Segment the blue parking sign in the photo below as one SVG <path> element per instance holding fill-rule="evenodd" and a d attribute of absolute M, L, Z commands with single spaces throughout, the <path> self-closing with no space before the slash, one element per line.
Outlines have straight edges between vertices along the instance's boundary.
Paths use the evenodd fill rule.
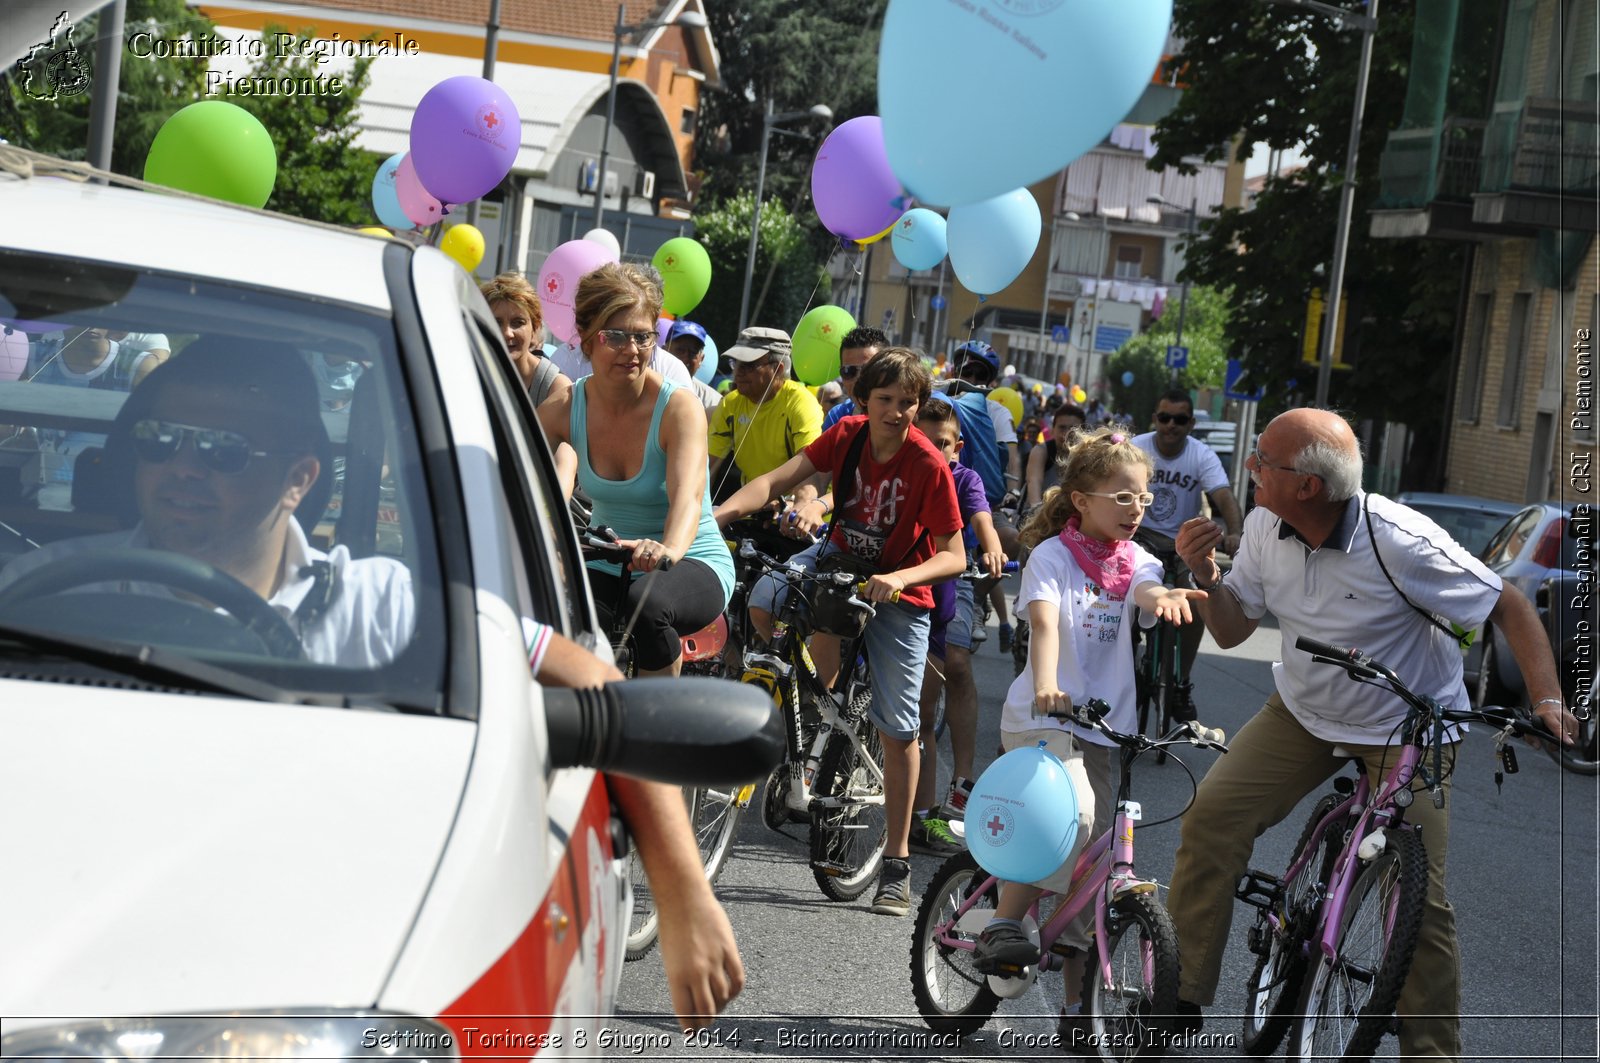
<path fill-rule="evenodd" d="M 1189 348 L 1185 346 L 1169 345 L 1166 349 L 1166 366 L 1170 369 L 1183 369 L 1187 368 Z"/>

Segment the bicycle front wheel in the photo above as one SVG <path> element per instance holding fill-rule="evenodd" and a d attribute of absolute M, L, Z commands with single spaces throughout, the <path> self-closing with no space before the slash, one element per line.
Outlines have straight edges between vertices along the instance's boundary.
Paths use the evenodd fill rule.
<path fill-rule="evenodd" d="M 1280 898 L 1271 913 L 1260 912 L 1250 938 L 1250 947 L 1258 956 L 1246 990 L 1241 1047 L 1248 1056 L 1263 1058 L 1272 1054 L 1290 1028 L 1292 1006 L 1300 997 L 1307 964 L 1307 941 L 1313 929 L 1323 891 L 1343 842 L 1343 829 L 1335 822 L 1318 838 L 1295 879 L 1283 885 Z M 1329 792 L 1316 802 L 1294 851 L 1296 860 L 1311 847 L 1317 824 L 1343 800 L 1343 795 Z"/>
<path fill-rule="evenodd" d="M 636 845 L 629 856 L 628 862 L 632 895 L 632 906 L 625 944 L 625 960 L 629 962 L 641 959 L 653 949 L 658 938 L 659 926 L 658 912 Z"/>
<path fill-rule="evenodd" d="M 739 803 L 740 792 L 736 787 L 694 789 L 691 793 L 690 817 L 707 879 L 713 884 L 717 881 L 730 853 L 741 809 Z"/>
<path fill-rule="evenodd" d="M 837 902 L 857 899 L 877 877 L 887 839 L 885 795 L 882 778 L 883 748 L 877 728 L 864 716 L 855 724 L 855 742 L 849 732 L 836 732 L 828 741 L 813 783 L 810 838 L 812 871 L 821 892 Z"/>
<path fill-rule="evenodd" d="M 1082 1013 L 1089 1023 L 1094 1054 L 1102 1060 L 1125 1060 L 1163 1056 L 1168 1042 L 1178 998 L 1179 962 L 1177 934 L 1167 913 L 1152 892 L 1118 897 L 1108 912 L 1107 939 L 1102 950 L 1088 949 L 1082 996 Z M 1103 953 L 1111 976 L 1108 982 L 1099 963 Z"/>
<path fill-rule="evenodd" d="M 1416 948 L 1428 884 L 1428 871 L 1423 843 L 1414 830 L 1388 831 L 1386 849 L 1360 870 L 1344 909 L 1334 956 L 1321 958 L 1301 997 L 1297 1028 L 1291 1042 L 1292 1058 L 1303 1061 L 1323 1060 L 1368 1061 L 1389 1027 Z"/>
<path fill-rule="evenodd" d="M 918 1009 L 928 1026 L 938 1033 L 968 1035 L 981 1028 L 995 1012 L 1000 999 L 989 987 L 986 977 L 973 967 L 973 950 L 946 943 L 941 937 L 976 943 L 977 932 L 961 932 L 953 926 L 957 910 L 975 894 L 979 895 L 968 910 L 982 916 L 967 915 L 968 925 L 982 927 L 993 917 L 998 897 L 998 882 L 981 869 L 968 851 L 952 855 L 940 866 L 922 897 L 914 926 L 910 963 L 911 986 Z"/>

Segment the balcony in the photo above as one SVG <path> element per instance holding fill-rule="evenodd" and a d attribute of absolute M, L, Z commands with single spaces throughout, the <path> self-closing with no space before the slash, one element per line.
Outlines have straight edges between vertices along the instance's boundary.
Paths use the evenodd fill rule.
<path fill-rule="evenodd" d="M 1485 129 L 1479 185 L 1473 199 L 1473 220 L 1508 235 L 1532 235 L 1544 230 L 1595 232 L 1597 220 L 1596 193 L 1600 186 L 1600 161 L 1596 161 L 1600 130 L 1594 103 L 1530 97 L 1520 103 L 1497 110 Z"/>
<path fill-rule="evenodd" d="M 1451 116 L 1437 127 L 1392 131 L 1380 162 L 1381 189 L 1377 208 L 1372 213 L 1371 234 L 1380 238 L 1408 238 L 1479 239 L 1494 232 L 1494 228 L 1474 223 L 1472 197 L 1479 184 L 1480 160 L 1486 125 L 1484 121 Z"/>

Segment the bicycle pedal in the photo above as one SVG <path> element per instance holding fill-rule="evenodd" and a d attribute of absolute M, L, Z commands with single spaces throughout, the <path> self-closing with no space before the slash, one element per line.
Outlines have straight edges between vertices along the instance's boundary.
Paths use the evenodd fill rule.
<path fill-rule="evenodd" d="M 1120 883 L 1113 884 L 1110 897 L 1113 901 L 1125 896 L 1157 893 L 1157 883 L 1141 880 L 1127 880 Z"/>
<path fill-rule="evenodd" d="M 812 860 L 810 866 L 815 870 L 831 877 L 839 877 L 855 873 L 857 869 L 833 861 L 819 860 Z"/>
<path fill-rule="evenodd" d="M 733 803 L 742 810 L 748 809 L 752 800 L 756 787 L 756 783 L 750 783 L 745 785 L 736 793 Z"/>
<path fill-rule="evenodd" d="M 1282 883 L 1281 879 L 1261 871 L 1251 869 L 1247 871 L 1236 887 L 1235 895 L 1239 900 L 1263 910 L 1269 909 L 1277 903 L 1282 891 Z"/>

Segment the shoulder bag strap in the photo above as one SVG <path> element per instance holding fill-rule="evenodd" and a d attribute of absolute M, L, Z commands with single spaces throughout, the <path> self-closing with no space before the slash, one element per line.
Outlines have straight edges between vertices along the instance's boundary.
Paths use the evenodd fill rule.
<path fill-rule="evenodd" d="M 828 523 L 819 541 L 823 543 L 830 541 L 835 524 L 839 519 L 845 504 L 845 495 L 841 492 L 853 489 L 860 457 L 868 439 L 869 427 L 868 423 L 863 423 L 848 445 L 839 473 L 834 482 L 834 502 Z"/>
<path fill-rule="evenodd" d="M 1399 587 L 1387 568 L 1378 549 L 1372 525 L 1368 494 L 1363 496 L 1363 514 L 1374 556 L 1385 577 L 1403 601 L 1431 624 L 1451 637 L 1452 640 L 1464 647 L 1471 645 L 1473 633 L 1461 630 L 1452 625 L 1447 625 L 1432 613 L 1421 608 L 1411 601 Z"/>

